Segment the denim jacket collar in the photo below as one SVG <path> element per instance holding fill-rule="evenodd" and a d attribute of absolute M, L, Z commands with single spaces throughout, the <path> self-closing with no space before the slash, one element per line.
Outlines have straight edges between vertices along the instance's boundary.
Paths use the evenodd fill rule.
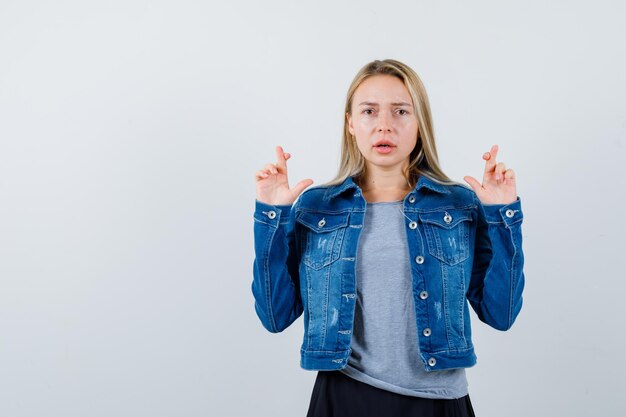
<path fill-rule="evenodd" d="M 323 198 L 325 201 L 329 201 L 346 191 L 353 188 L 359 188 L 352 177 L 348 176 L 343 183 L 329 187 L 325 193 Z M 445 186 L 442 185 L 423 175 L 421 175 L 414 189 L 411 193 L 415 193 L 422 188 L 427 188 L 433 191 L 445 194 L 449 193 Z"/>

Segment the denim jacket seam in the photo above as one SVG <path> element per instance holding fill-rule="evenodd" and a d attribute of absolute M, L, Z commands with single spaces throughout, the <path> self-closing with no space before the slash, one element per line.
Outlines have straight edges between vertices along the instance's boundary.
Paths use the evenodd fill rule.
<path fill-rule="evenodd" d="M 448 354 L 453 353 L 461 353 L 463 354 L 470 353 L 475 350 L 474 349 L 473 345 L 471 346 L 466 347 L 468 348 L 458 348 L 450 349 L 452 348 L 445 349 L 441 349 L 434 351 L 423 351 L 423 353 L 426 353 L 432 355 Z"/>
<path fill-rule="evenodd" d="M 271 227 L 276 227 L 274 222 L 270 222 L 264 221 L 260 219 L 255 216 L 254 217 L 254 221 L 259 223 L 267 225 Z M 262 214 L 267 214 L 264 212 L 262 212 Z"/>
<path fill-rule="evenodd" d="M 520 217 L 520 218 L 507 222 L 505 222 L 506 225 L 509 229 L 511 225 L 512 226 L 522 222 L 523 221 L 523 217 Z"/>
<path fill-rule="evenodd" d="M 518 251 L 514 236 L 513 235 L 514 232 L 512 228 L 508 227 L 511 242 L 513 249 L 513 253 L 511 261 L 510 276 L 509 301 L 509 307 L 507 327 L 510 328 L 512 324 L 513 318 L 513 301 L 514 291 L 516 284 L 516 275 L 517 277 L 516 268 L 516 262 L 518 254 Z"/>
<path fill-rule="evenodd" d="M 317 350 L 301 349 L 302 354 L 303 353 L 310 354 L 320 354 L 318 353 L 326 354 L 330 354 L 334 355 L 338 353 L 348 352 L 351 349 L 347 349 L 327 350 Z"/>
<path fill-rule="evenodd" d="M 317 213 L 322 214 L 335 215 L 340 214 L 351 213 L 352 211 L 351 209 L 343 210 L 320 210 L 304 208 L 300 208 L 298 212 Z"/>
<path fill-rule="evenodd" d="M 453 205 L 439 206 L 432 208 L 420 208 L 416 207 L 414 208 L 409 208 L 405 211 L 409 212 L 413 212 L 419 214 L 423 214 L 439 212 L 447 210 L 468 210 L 475 209 L 477 206 L 473 203 L 468 203 L 463 205 Z"/>
<path fill-rule="evenodd" d="M 271 277 L 269 264 L 270 258 L 269 254 L 271 245 L 278 227 L 270 227 L 271 233 L 267 240 L 266 244 L 264 248 L 264 261 L 263 265 L 264 271 L 264 282 L 266 289 L 266 302 L 268 310 L 268 317 L 273 331 L 276 332 L 277 328 L 273 310 L 272 302 L 271 301 L 272 297 L 271 290 Z"/>

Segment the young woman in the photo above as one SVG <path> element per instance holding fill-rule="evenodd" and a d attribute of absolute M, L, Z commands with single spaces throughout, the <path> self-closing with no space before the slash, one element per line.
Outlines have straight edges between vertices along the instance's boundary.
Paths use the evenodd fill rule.
<path fill-rule="evenodd" d="M 306 178 L 290 189 L 287 174 L 287 161 L 291 154 L 276 146 L 277 161 L 256 172 L 256 197 L 254 219 L 255 252 L 253 290 L 256 311 L 263 325 L 271 332 L 281 332 L 304 313 L 304 338 L 301 349 L 301 367 L 318 372 L 309 407 L 308 417 L 327 416 L 473 416 L 464 368 L 475 365 L 468 301 L 481 321 L 499 330 L 508 330 L 521 309 L 524 281 L 521 225 L 523 218 L 513 171 L 497 160 L 498 146 L 494 146 L 482 156 L 486 163 L 482 183 L 470 176 L 463 177 L 472 189 L 448 179 L 439 166 L 427 94 L 416 72 L 399 61 L 372 61 L 359 71 L 348 90 L 339 172 L 332 182 L 305 190 L 313 181 Z"/>

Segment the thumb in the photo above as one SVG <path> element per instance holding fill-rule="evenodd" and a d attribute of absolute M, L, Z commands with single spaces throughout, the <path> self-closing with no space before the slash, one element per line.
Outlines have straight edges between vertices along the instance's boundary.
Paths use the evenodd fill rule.
<path fill-rule="evenodd" d="M 475 177 L 467 176 L 463 177 L 463 178 L 470 186 L 473 190 L 477 193 L 482 190 L 482 186 L 479 182 L 479 181 L 474 178 Z"/>
<path fill-rule="evenodd" d="M 294 195 L 299 196 L 302 192 L 302 191 L 313 183 L 313 180 L 309 179 L 304 179 L 306 180 L 302 180 L 295 185 L 292 190 L 294 194 Z"/>

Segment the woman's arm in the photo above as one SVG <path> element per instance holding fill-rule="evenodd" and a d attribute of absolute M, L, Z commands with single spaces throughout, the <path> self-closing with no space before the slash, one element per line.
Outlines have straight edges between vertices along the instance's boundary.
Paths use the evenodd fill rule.
<path fill-rule="evenodd" d="M 511 327 L 521 309 L 524 284 L 522 240 L 521 227 L 523 219 L 520 200 L 517 196 L 515 173 L 501 162 L 496 162 L 498 148 L 496 144 L 482 156 L 485 161 L 485 170 L 482 184 L 472 177 L 466 176 L 465 179 L 475 192 L 474 201 L 478 211 L 473 266 L 467 297 L 480 320 L 499 330 L 506 330 Z"/>
<path fill-rule="evenodd" d="M 295 239 L 295 216 L 297 203 L 292 206 L 286 205 L 269 205 L 256 200 L 254 216 L 254 234 L 255 256 L 253 271 L 252 293 L 255 299 L 255 310 L 264 327 L 271 332 L 279 332 L 285 329 L 302 314 L 303 309 L 300 294 L 299 275 L 298 271 L 299 263 Z"/>
<path fill-rule="evenodd" d="M 519 198 L 514 202 L 509 204 L 493 205 L 484 205 L 475 198 L 478 211 L 478 224 L 476 233 L 475 248 L 472 272 L 467 298 L 480 320 L 499 330 L 508 330 L 514 322 L 522 307 L 522 293 L 524 285 L 522 238 L 521 228 L 523 217 L 521 209 L 521 202 Z"/>
<path fill-rule="evenodd" d="M 299 201 L 293 204 L 302 191 L 314 181 L 308 179 L 300 181 L 295 187 L 289 189 L 286 161 L 290 158 L 290 154 L 284 152 L 281 146 L 276 146 L 277 164 L 267 164 L 264 169 L 257 171 L 255 176 L 257 193 L 254 216 L 254 234 L 255 256 L 253 271 L 252 293 L 255 299 L 255 310 L 265 328 L 271 332 L 280 332 L 286 328 L 301 315 L 303 311 L 298 274 L 299 260 L 295 238 L 295 217 Z"/>

